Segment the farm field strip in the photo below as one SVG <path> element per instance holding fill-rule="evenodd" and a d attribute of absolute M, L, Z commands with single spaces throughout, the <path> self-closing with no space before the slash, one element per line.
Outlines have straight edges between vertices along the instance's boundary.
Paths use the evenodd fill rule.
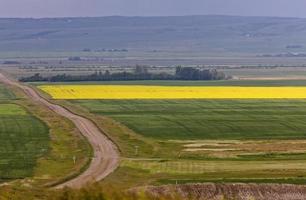
<path fill-rule="evenodd" d="M 241 139 L 245 140 L 250 139 L 299 139 L 306 138 L 306 100 L 72 100 L 71 102 L 86 108 L 93 113 L 108 116 L 122 123 L 137 133 L 141 135 L 159 140 L 211 140 L 215 139 L 220 140 L 224 139 L 228 140 Z"/>
<path fill-rule="evenodd" d="M 14 94 L 10 91 L 2 84 L 0 84 L 0 100 L 10 100 L 15 98 Z"/>
<path fill-rule="evenodd" d="M 252 87 L 277 87 L 286 86 L 286 87 L 290 86 L 295 87 L 306 86 L 306 80 L 244 80 L 238 79 L 240 80 L 223 80 L 211 81 L 189 81 L 176 80 L 174 81 L 160 80 L 128 81 L 117 81 L 101 82 L 97 81 L 81 82 L 56 82 L 52 83 L 52 87 L 54 85 L 90 85 L 88 86 L 97 85 L 131 85 L 154 86 L 223 86 Z M 43 85 L 51 85 L 47 82 L 34 82 L 30 83 L 36 86 Z"/>
<path fill-rule="evenodd" d="M 36 160 L 48 152 L 49 144 L 49 140 L 48 129 L 46 125 L 41 121 L 34 117 L 28 114 L 24 109 L 19 106 L 15 104 L 0 104 L 0 139 L 1 143 L 0 152 L 0 175 L 1 179 L 12 179 L 28 177 L 33 175 L 33 171 L 36 164 Z"/>
<path fill-rule="evenodd" d="M 221 150 L 227 148 L 239 150 L 246 150 L 251 151 L 249 150 L 258 151 L 265 151 L 269 152 L 274 151 L 282 151 L 299 150 L 303 151 L 306 150 L 306 140 L 202 140 L 204 141 L 199 140 L 195 140 L 193 141 L 180 141 L 178 142 L 182 144 L 186 151 L 194 149 L 199 149 L 199 150 L 203 149 L 212 150 Z"/>
<path fill-rule="evenodd" d="M 253 174 L 257 172 L 269 177 L 272 174 L 280 174 L 283 170 L 283 177 L 290 175 L 298 176 L 306 173 L 306 162 L 302 160 L 290 161 L 291 162 L 286 161 L 213 161 L 205 160 L 207 161 L 185 160 L 170 160 L 164 161 L 147 160 L 143 160 L 124 159 L 121 164 L 122 167 L 128 167 L 138 169 L 146 170 L 154 174 L 158 173 L 181 174 L 195 174 L 224 173 L 250 173 L 252 170 Z"/>
<path fill-rule="evenodd" d="M 132 86 L 122 85 L 41 85 L 39 88 L 50 95 L 54 99 L 306 99 L 306 87 L 235 87 L 231 86 L 227 87 L 213 86 L 164 86 L 142 86 L 136 85 Z"/>
<path fill-rule="evenodd" d="M 252 158 L 263 159 L 297 159 L 306 158 L 306 140 L 234 140 L 217 140 L 199 141 L 195 140 L 190 142 L 179 141 L 183 148 L 181 152 L 204 154 L 208 157 L 215 158 L 229 158 L 248 159 Z"/>

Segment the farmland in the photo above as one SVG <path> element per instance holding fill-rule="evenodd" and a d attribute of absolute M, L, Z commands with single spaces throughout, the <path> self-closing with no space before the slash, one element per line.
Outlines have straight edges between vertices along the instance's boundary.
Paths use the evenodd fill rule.
<path fill-rule="evenodd" d="M 0 182 L 7 179 L 12 179 L 28 177 L 33 175 L 35 166 L 37 165 L 37 159 L 48 153 L 49 143 L 48 127 L 43 122 L 30 114 L 23 108 L 17 104 L 7 103 L 8 100 L 14 100 L 15 96 L 12 91 L 9 90 L 1 84 L 0 87 L 0 139 L 1 143 L 0 152 Z"/>
<path fill-rule="evenodd" d="M 24 109 L 17 105 L 13 104 L 0 104 L 0 139 L 1 143 L 0 154 L 0 175 L 1 179 L 12 179 L 28 177 L 33 175 L 33 170 L 36 165 L 36 160 L 40 157 L 47 153 L 49 147 L 48 143 L 49 139 L 48 133 L 48 129 L 44 123 L 36 118 L 28 114 Z"/>
<path fill-rule="evenodd" d="M 65 106 L 73 111 L 94 121 L 120 148 L 121 156 L 121 163 L 119 168 L 102 182 L 102 184 L 115 184 L 119 187 L 126 188 L 135 186 L 151 184 L 155 185 L 179 183 L 211 182 L 220 183 L 230 182 L 259 183 L 282 183 L 305 184 L 306 165 L 305 161 L 306 157 L 306 100 L 301 96 L 293 95 L 304 95 L 305 80 L 230 80 L 228 81 L 192 81 L 188 82 L 180 81 L 156 81 L 106 82 L 102 84 L 97 82 L 79 83 L 59 83 L 52 85 L 35 83 L 42 95 L 50 98 L 54 97 L 53 101 Z M 142 93 L 137 90 L 132 98 L 124 98 L 118 93 L 114 95 L 111 90 L 106 92 L 105 88 L 122 88 L 124 83 L 126 88 L 133 89 L 137 88 L 141 85 L 140 89 L 150 88 L 149 93 L 153 93 L 161 88 L 166 88 L 168 92 L 182 88 L 189 89 L 199 88 L 224 89 L 218 95 L 225 95 L 224 90 L 233 88 L 243 89 L 253 95 L 255 89 L 265 89 L 255 98 L 229 98 L 183 99 L 171 98 L 154 98 L 150 96 L 141 100 Z M 277 95 L 286 95 L 287 98 L 276 99 L 269 96 L 273 92 Z M 50 92 L 44 88 L 51 88 Z M 181 93 L 187 93 L 183 89 Z M 243 97 L 244 93 L 239 92 Z M 68 166 L 65 170 L 69 170 Z"/>
<path fill-rule="evenodd" d="M 6 88 L 5 87 L 4 85 L 0 84 L 0 101 L 3 100 L 13 99 L 14 98 L 14 94 Z"/>
<path fill-rule="evenodd" d="M 168 199 L 200 199 L 306 199 L 306 19 L 285 17 L 249 17 L 214 15 L 201 16 L 137 17 L 78 17 L 56 18 L 56 12 L 53 18 L 0 18 L 0 200 L 91 199 Z M 150 6 L 141 11 L 152 11 Z M 136 5 L 136 10 L 141 9 L 142 5 Z"/>
<path fill-rule="evenodd" d="M 88 108 L 91 112 L 109 116 L 125 124 L 130 127 L 138 133 L 149 137 L 167 139 L 263 139 L 276 138 L 280 139 L 285 138 L 305 138 L 306 120 L 306 101 L 304 100 L 241 100 L 131 100 L 124 101 L 120 100 L 74 100 L 74 102 Z"/>
<path fill-rule="evenodd" d="M 53 185 L 79 173 L 83 167 L 87 165 L 90 150 L 86 142 L 81 139 L 70 122 L 67 120 L 63 119 L 36 103 L 29 101 L 23 93 L 12 87 L 5 86 L 1 84 L 0 87 L 0 139 L 1 143 L 0 152 L 0 182 L 9 181 L 17 185 L 28 179 L 31 186 Z M 75 161 L 71 160 L 74 155 L 78 159 Z"/>
<path fill-rule="evenodd" d="M 137 86 L 139 85 L 131 86 L 118 85 L 98 86 L 65 85 L 50 86 L 46 85 L 39 88 L 50 94 L 55 99 L 302 99 L 306 98 L 306 87 L 211 87 L 197 87 L 193 86 L 185 87 L 180 86 L 178 87 L 174 86 L 170 87 L 164 86 Z"/>
<path fill-rule="evenodd" d="M 286 91 L 287 99 L 264 98 L 269 96 L 273 89 L 275 94 L 282 95 L 278 90 L 288 88 L 296 92 L 304 87 L 287 87 L 291 86 L 304 86 L 303 81 L 279 81 L 238 81 L 200 82 L 160 81 L 161 82 L 143 81 L 128 82 L 128 88 L 139 87 L 139 83 L 156 86 L 167 85 L 169 90 L 179 88 L 179 85 L 198 86 L 209 84 L 224 84 L 228 87 L 218 87 L 224 89 L 230 89 L 229 85 L 248 86 L 244 89 L 251 91 L 255 88 L 261 88 L 265 85 L 269 86 L 264 89 L 272 89 L 261 93 L 263 98 L 252 98 L 188 99 L 100 99 L 96 96 L 92 99 L 80 99 L 75 94 L 83 94 L 79 90 L 79 83 L 63 85 L 69 89 L 70 97 L 64 104 L 85 113 L 88 111 L 97 123 L 101 123 L 101 127 L 106 129 L 120 147 L 123 153 L 122 163 L 118 171 L 107 180 L 108 183 L 117 176 L 133 177 L 138 176 L 143 176 L 155 184 L 195 182 L 249 182 L 292 183 L 305 184 L 306 165 L 304 161 L 306 157 L 305 139 L 306 121 L 306 100 L 294 98 L 294 94 Z M 91 88 L 93 83 L 87 83 L 80 87 Z M 60 88 L 64 86 L 55 84 L 50 87 Z M 40 90 L 50 86 L 40 85 Z M 134 93 L 141 98 L 142 92 Z M 120 87 L 123 82 L 114 82 Z M 107 85 L 93 85 L 97 88 Z M 107 95 L 114 96 L 108 91 Z M 137 154 L 134 150 L 137 145 Z M 87 98 L 90 91 L 86 92 Z M 234 87 L 240 89 L 245 87 Z M 122 133 L 118 136 L 121 129 Z M 298 94 L 304 94 L 299 91 Z M 86 112 L 81 110 L 85 108 Z"/>
<path fill-rule="evenodd" d="M 304 116 L 306 101 L 302 100 L 69 100 L 74 104 L 80 105 L 96 115 L 108 116 L 120 122 L 139 134 L 162 146 L 158 154 L 152 153 L 150 160 L 142 156 L 132 155 L 132 159 L 128 158 L 124 159 L 121 165 L 121 170 L 125 171 L 129 169 L 144 171 L 152 175 L 158 184 L 164 183 L 205 182 L 265 182 L 298 183 L 305 183 L 304 175 L 306 166 L 303 161 L 306 157 L 305 138 L 305 121 Z M 139 147 L 139 154 L 143 151 L 148 151 L 143 147 Z"/>
<path fill-rule="evenodd" d="M 229 182 L 262 183 L 282 183 L 305 184 L 306 164 L 306 119 L 305 80 L 227 80 L 223 81 L 137 81 L 54 83 L 32 83 L 33 87 L 37 86 L 42 95 L 78 114 L 89 118 L 118 145 L 121 155 L 120 167 L 100 184 L 112 184 L 122 188 L 151 184 L 156 185 L 174 183 L 212 182 L 219 183 Z M 74 165 L 71 159 L 76 153 L 84 159 L 84 145 L 82 151 L 70 151 L 68 144 L 78 147 L 74 142 L 70 143 L 70 137 L 64 136 L 61 128 L 55 128 L 58 132 L 54 138 L 64 137 L 52 143 L 57 149 L 53 153 L 53 161 L 46 157 L 44 165 L 34 175 L 44 176 L 46 172 L 52 171 L 54 175 L 58 173 L 62 176 L 72 169 Z M 195 98 L 194 95 L 201 95 L 209 90 L 209 95 L 205 97 Z M 7 93 L 5 98 L 14 98 Z M 55 119 L 56 124 L 63 123 Z M 199 93 L 199 88 L 204 90 Z M 64 161 L 65 165 L 59 165 Z"/>
<path fill-rule="evenodd" d="M 67 106 L 75 112 L 91 119 L 116 142 L 121 151 L 121 163 L 119 168 L 100 184 L 115 184 L 120 188 L 129 188 L 135 186 L 151 184 L 156 185 L 182 183 L 206 182 L 225 183 L 241 182 L 246 183 L 282 183 L 305 184 L 306 164 L 306 134 L 306 99 L 298 99 L 286 92 L 288 99 L 273 99 L 267 98 L 243 99 L 239 98 L 215 99 L 155 99 L 151 98 L 145 99 L 99 99 L 100 97 L 87 98 L 75 96 L 75 94 L 90 96 L 89 88 L 107 87 L 96 83 L 87 83 L 83 85 L 79 83 L 69 84 L 63 85 L 69 88 L 65 98 L 55 98 L 55 102 Z M 195 86 L 208 85 L 212 86 L 217 85 L 226 85 L 221 89 L 229 89 L 229 85 L 248 90 L 265 87 L 276 91 L 289 88 L 299 95 L 304 95 L 305 81 L 301 80 L 247 81 L 234 81 L 207 82 L 157 81 L 140 81 L 128 82 L 128 88 L 134 88 L 141 84 L 157 86 L 167 85 L 168 90 L 174 89 L 180 86 Z M 63 84 L 55 84 L 50 87 L 61 88 Z M 115 82 L 118 87 L 122 87 L 122 82 Z M 50 85 L 37 85 L 41 89 Z M 260 95 L 269 95 L 266 90 Z M 132 95 L 143 95 L 137 92 Z M 109 91 L 107 95 L 114 97 Z M 45 92 L 41 95 L 48 96 Z"/>
<path fill-rule="evenodd" d="M 174 81 L 158 81 L 152 80 L 154 81 L 117 81 L 95 82 L 58 82 L 52 83 L 52 86 L 63 85 L 99 85 L 132 85 L 155 86 L 243 86 L 247 87 L 252 86 L 260 87 L 267 86 L 272 86 L 276 87 L 283 86 L 292 86 L 296 87 L 301 86 L 306 86 L 306 80 L 230 80 L 208 81 L 178 81 L 180 80 Z M 39 82 L 35 83 L 35 82 L 31 84 L 41 86 L 49 85 L 51 83 Z"/>

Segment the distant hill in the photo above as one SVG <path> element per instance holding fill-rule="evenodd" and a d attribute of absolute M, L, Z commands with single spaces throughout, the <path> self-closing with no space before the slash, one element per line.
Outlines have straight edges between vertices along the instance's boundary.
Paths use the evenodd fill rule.
<path fill-rule="evenodd" d="M 114 49 L 126 49 L 132 51 L 193 51 L 222 53 L 241 52 L 262 54 L 267 53 L 300 52 L 306 52 L 306 19 L 292 18 L 260 17 L 216 16 L 193 16 L 171 17 L 115 17 L 83 18 L 33 19 L 0 19 L 0 51 L 72 51 Z"/>

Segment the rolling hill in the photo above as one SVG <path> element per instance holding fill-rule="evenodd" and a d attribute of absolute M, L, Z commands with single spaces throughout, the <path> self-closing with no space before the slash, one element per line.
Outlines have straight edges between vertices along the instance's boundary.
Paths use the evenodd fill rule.
<path fill-rule="evenodd" d="M 15 19 L 0 19 L 0 51 L 81 51 L 84 49 L 90 49 L 96 51 L 106 49 L 127 49 L 130 51 L 188 51 L 203 52 L 226 53 L 242 53 L 240 52 L 262 54 L 269 53 L 302 52 L 306 52 L 306 19 L 294 18 L 260 17 L 216 16 L 192 16 L 170 17 L 124 17 L 115 16 L 111 17 L 83 18 Z"/>

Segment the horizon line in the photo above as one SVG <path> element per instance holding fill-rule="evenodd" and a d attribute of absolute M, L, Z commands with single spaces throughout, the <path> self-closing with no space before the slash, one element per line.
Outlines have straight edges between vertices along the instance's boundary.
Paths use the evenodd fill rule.
<path fill-rule="evenodd" d="M 219 17 L 237 17 L 256 18 L 274 18 L 293 19 L 306 19 L 306 17 L 302 17 L 284 16 L 263 16 L 249 15 L 251 16 L 245 15 L 240 15 L 220 14 L 195 14 L 193 15 L 149 15 L 145 16 L 137 15 L 134 16 L 130 15 L 117 15 L 97 16 L 68 16 L 48 17 L 0 17 L 0 19 L 31 19 L 35 20 L 50 19 L 68 19 L 87 18 L 108 18 L 112 17 L 131 18 L 152 18 L 179 17 L 214 17 L 212 16 Z"/>

